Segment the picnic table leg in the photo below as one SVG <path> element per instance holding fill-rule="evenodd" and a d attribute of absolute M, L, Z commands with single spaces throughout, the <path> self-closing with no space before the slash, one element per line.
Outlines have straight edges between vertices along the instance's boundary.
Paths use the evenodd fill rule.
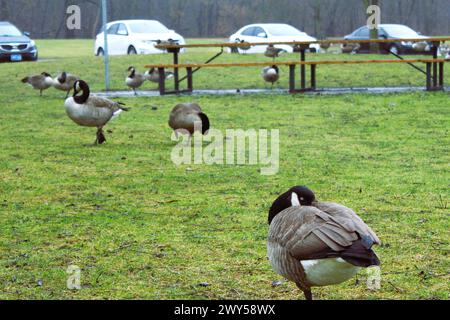
<path fill-rule="evenodd" d="M 306 87 L 306 69 L 305 65 L 302 64 L 300 68 L 301 70 L 301 88 L 303 91 Z M 304 62 L 305 60 L 305 49 L 301 49 L 300 53 L 301 57 L 301 61 Z"/>
<path fill-rule="evenodd" d="M 444 89 L 444 64 L 445 63 L 441 62 L 439 64 L 439 85 L 441 89 Z"/>
<path fill-rule="evenodd" d="M 165 95 L 165 69 L 163 68 L 158 68 L 159 76 L 159 87 L 160 95 Z"/>
<path fill-rule="evenodd" d="M 311 89 L 314 90 L 316 89 L 316 69 L 317 65 L 313 64 L 311 64 Z"/>
<path fill-rule="evenodd" d="M 290 65 L 289 66 L 289 91 L 290 93 L 294 93 L 295 91 L 295 73 L 296 65 L 292 64 Z"/>
<path fill-rule="evenodd" d="M 175 67 L 174 70 L 174 77 L 175 89 L 176 93 L 179 93 L 179 72 L 178 67 Z M 178 52 L 176 49 L 173 53 L 173 63 L 174 65 L 178 65 L 179 60 L 178 57 Z"/>
<path fill-rule="evenodd" d="M 187 74 L 187 80 L 188 90 L 191 92 L 193 92 L 193 74 L 192 67 L 188 67 L 186 68 Z"/>
<path fill-rule="evenodd" d="M 437 80 L 438 64 L 437 62 L 433 62 L 433 86 L 435 89 L 438 85 Z M 437 59 L 438 57 L 438 51 L 439 43 L 434 42 L 433 45 L 432 49 L 433 55 L 433 59 Z"/>
<path fill-rule="evenodd" d="M 429 91 L 431 90 L 431 68 L 432 66 L 430 62 L 427 62 L 426 65 L 426 90 Z"/>

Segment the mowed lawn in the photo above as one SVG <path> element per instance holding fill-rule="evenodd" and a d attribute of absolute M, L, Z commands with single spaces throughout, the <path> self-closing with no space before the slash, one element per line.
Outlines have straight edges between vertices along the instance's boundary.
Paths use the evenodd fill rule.
<path fill-rule="evenodd" d="M 314 289 L 315 299 L 449 299 L 449 161 L 449 96 L 447 92 L 376 95 L 253 95 L 140 97 L 119 100 L 133 108 L 106 126 L 108 143 L 97 147 L 88 146 L 95 138 L 95 129 L 78 127 L 64 114 L 64 93 L 49 88 L 43 95 L 19 82 L 24 76 L 47 71 L 53 75 L 63 70 L 82 76 L 95 92 L 104 89 L 102 59 L 93 56 L 93 40 L 39 41 L 42 61 L 37 63 L 1 64 L 2 76 L 0 97 L 0 299 L 304 299 L 293 283 L 272 287 L 272 281 L 283 280 L 271 268 L 266 256 L 267 214 L 273 199 L 293 185 L 304 184 L 313 189 L 319 199 L 338 202 L 352 208 L 377 232 L 383 243 L 375 249 L 382 262 L 381 290 L 367 290 L 365 272 L 342 285 Z M 262 176 L 258 165 L 173 165 L 170 156 L 174 145 L 167 122 L 170 109 L 179 102 L 200 103 L 215 129 L 280 129 L 280 171 L 274 176 Z M 424 77 L 408 66 L 376 66 L 319 67 L 319 86 L 370 86 L 424 85 Z M 242 69 L 211 69 L 199 71 L 195 78 L 197 88 L 265 88 L 257 68 Z M 128 66 L 133 65 L 140 69 L 147 63 L 171 61 L 169 55 L 113 57 L 111 61 L 112 88 L 125 89 L 124 80 Z M 81 267 L 81 290 L 69 290 L 66 286 L 68 265 Z M 271 61 L 262 56 L 225 54 L 219 61 Z M 200 52 L 183 53 L 182 61 L 203 62 L 216 51 Z M 308 55 L 312 59 L 343 59 L 340 55 Z M 278 86 L 287 88 L 286 69 Z M 156 89 L 155 84 L 147 83 L 146 89 Z M 349 59 L 366 59 L 358 56 L 344 56 Z"/>

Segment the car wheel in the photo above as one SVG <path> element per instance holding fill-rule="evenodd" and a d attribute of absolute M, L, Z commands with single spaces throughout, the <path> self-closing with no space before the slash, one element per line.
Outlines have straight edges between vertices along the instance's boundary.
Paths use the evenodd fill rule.
<path fill-rule="evenodd" d="M 37 61 L 38 59 L 38 53 L 36 53 L 36 56 L 31 58 L 31 61 Z"/>
<path fill-rule="evenodd" d="M 130 46 L 128 50 L 128 55 L 136 55 L 137 53 L 136 49 L 132 46 Z"/>
<path fill-rule="evenodd" d="M 104 56 L 104 50 L 101 48 L 99 48 L 97 52 L 97 56 Z"/>
<path fill-rule="evenodd" d="M 394 54 L 398 54 L 397 55 L 399 54 L 399 49 L 396 45 L 392 45 L 389 49 L 390 52 Z"/>

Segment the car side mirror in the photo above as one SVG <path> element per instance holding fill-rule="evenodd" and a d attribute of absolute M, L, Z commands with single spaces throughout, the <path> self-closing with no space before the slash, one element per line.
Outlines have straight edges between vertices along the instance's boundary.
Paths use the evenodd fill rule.
<path fill-rule="evenodd" d="M 263 38 L 267 38 L 267 34 L 263 32 L 259 33 L 258 32 L 257 37 Z"/>
<path fill-rule="evenodd" d="M 30 36 L 30 32 L 23 32 L 24 35 L 28 37 Z"/>

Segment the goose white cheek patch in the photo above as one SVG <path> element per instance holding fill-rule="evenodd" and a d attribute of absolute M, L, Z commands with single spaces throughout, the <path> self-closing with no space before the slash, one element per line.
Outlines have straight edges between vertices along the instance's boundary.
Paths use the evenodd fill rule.
<path fill-rule="evenodd" d="M 291 205 L 294 207 L 299 207 L 301 206 L 298 196 L 294 191 L 291 196 Z"/>

